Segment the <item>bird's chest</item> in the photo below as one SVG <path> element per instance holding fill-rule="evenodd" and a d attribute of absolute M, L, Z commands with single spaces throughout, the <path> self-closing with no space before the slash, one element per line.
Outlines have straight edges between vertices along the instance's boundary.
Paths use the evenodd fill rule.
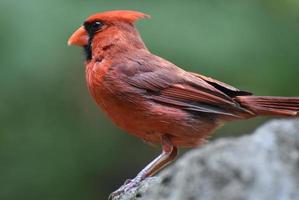
<path fill-rule="evenodd" d="M 88 87 L 92 95 L 93 95 L 93 88 L 99 85 L 103 84 L 104 79 L 107 74 L 109 67 L 109 63 L 105 62 L 97 62 L 91 61 L 90 63 L 86 64 L 86 79 Z"/>
<path fill-rule="evenodd" d="M 101 109 L 104 112 L 119 126 L 124 129 L 133 131 L 134 127 L 136 127 L 136 121 L 140 121 L 141 117 L 140 115 L 145 113 L 143 112 L 144 106 L 141 102 L 140 96 L 137 94 L 134 95 L 126 85 L 127 84 L 120 81 L 117 74 L 110 69 L 108 63 L 100 64 L 95 63 L 95 64 L 87 66 L 86 71 L 86 76 L 88 88 L 92 97 L 93 97 L 97 104 Z"/>
<path fill-rule="evenodd" d="M 108 75 L 109 71 L 110 63 L 104 62 L 90 62 L 86 67 L 86 79 L 88 88 L 91 95 L 99 106 L 104 110 L 108 110 L 109 109 L 111 100 L 114 99 L 113 90 L 114 92 L 113 85 L 114 84 L 109 84 L 110 80 L 108 80 Z"/>

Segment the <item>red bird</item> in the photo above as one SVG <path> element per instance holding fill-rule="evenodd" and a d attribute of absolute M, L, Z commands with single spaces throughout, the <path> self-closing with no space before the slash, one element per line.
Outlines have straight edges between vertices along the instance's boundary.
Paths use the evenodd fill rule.
<path fill-rule="evenodd" d="M 79 29 L 75 31 L 68 41 L 68 45 L 76 45 L 84 48 L 86 56 L 85 64 L 88 89 L 99 107 L 121 128 L 131 134 L 151 143 L 160 143 L 163 149 L 162 154 L 145 167 L 138 175 L 111 195 L 115 196 L 135 186 L 141 181 L 157 172 L 176 157 L 178 147 L 196 147 L 203 143 L 206 137 L 223 124 L 229 121 L 252 118 L 258 116 L 299 116 L 299 97 L 288 97 L 254 96 L 249 92 L 243 91 L 211 78 L 198 74 L 185 71 L 174 64 L 153 54 L 147 49 L 134 25 L 135 20 L 146 18 L 150 16 L 139 12 L 122 10 L 124 11 L 108 11 L 90 16 Z"/>

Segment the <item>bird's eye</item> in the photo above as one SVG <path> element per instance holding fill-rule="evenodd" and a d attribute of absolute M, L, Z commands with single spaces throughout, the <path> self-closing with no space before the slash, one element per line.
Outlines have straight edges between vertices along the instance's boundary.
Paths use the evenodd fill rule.
<path fill-rule="evenodd" d="M 103 24 L 103 23 L 99 21 L 95 21 L 91 23 L 84 23 L 84 26 L 86 30 L 89 34 L 89 35 L 93 35 L 102 28 Z"/>
<path fill-rule="evenodd" d="M 92 31 L 97 31 L 98 30 L 102 27 L 102 23 L 98 21 L 94 21 L 96 22 L 93 22 L 91 26 L 93 27 L 90 27 L 94 30 Z"/>

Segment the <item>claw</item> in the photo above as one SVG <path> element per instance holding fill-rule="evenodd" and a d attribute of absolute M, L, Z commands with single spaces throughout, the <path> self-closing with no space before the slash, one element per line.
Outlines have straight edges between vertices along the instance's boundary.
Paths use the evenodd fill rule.
<path fill-rule="evenodd" d="M 123 185 L 118 189 L 110 194 L 108 198 L 108 200 L 111 200 L 116 197 L 129 191 L 138 186 L 141 181 L 142 180 L 131 179 L 133 180 L 129 179 L 125 181 L 124 185 Z"/>
<path fill-rule="evenodd" d="M 127 179 L 124 183 L 124 185 L 126 185 L 133 181 L 133 179 Z"/>
<path fill-rule="evenodd" d="M 177 147 L 172 144 L 171 141 L 167 135 L 163 135 L 161 138 L 163 151 L 162 152 L 159 156 L 150 163 L 140 172 L 138 174 L 135 178 L 131 180 L 129 179 L 125 181 L 124 185 L 122 185 L 119 189 L 114 192 L 110 194 L 108 200 L 110 200 L 121 195 L 138 186 L 144 179 L 149 177 L 153 175 L 158 172 L 158 171 L 164 167 L 173 160 L 174 160 L 177 155 Z"/>

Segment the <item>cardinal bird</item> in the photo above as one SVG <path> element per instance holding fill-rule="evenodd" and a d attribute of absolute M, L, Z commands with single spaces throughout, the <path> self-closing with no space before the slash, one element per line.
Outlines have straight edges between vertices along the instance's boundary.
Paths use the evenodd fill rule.
<path fill-rule="evenodd" d="M 135 178 L 125 183 L 121 188 L 114 192 L 112 196 L 118 195 L 136 186 L 146 178 L 153 175 L 177 157 L 178 147 L 196 147 L 203 143 L 212 132 L 226 122 L 243 119 L 247 119 L 259 116 L 299 116 L 299 97 L 286 97 L 256 96 L 209 77 L 199 74 L 185 71 L 172 63 L 151 53 L 144 44 L 134 24 L 139 19 L 148 18 L 149 15 L 135 11 L 117 10 L 119 11 L 109 11 L 95 14 L 87 18 L 79 29 L 75 31 L 69 39 L 68 44 L 83 47 L 85 54 L 86 79 L 89 91 L 96 103 L 107 116 L 118 126 L 129 133 L 151 143 L 157 143 L 162 145 L 162 153 L 142 170 Z"/>

